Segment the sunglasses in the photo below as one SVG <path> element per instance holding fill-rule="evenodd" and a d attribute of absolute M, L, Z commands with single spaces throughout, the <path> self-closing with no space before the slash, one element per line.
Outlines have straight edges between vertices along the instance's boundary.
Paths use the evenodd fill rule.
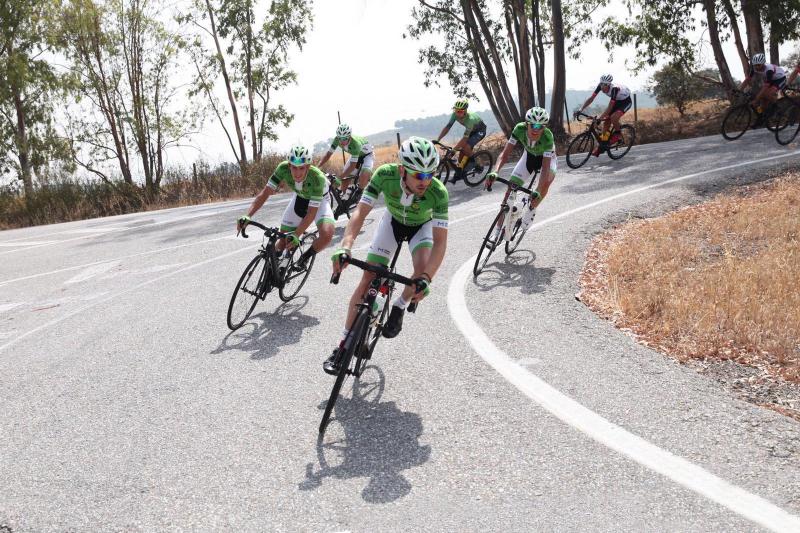
<path fill-rule="evenodd" d="M 535 131 L 539 131 L 543 129 L 544 127 L 544 125 L 540 124 L 528 124 L 528 127 L 533 130 Z"/>
<path fill-rule="evenodd" d="M 409 169 L 406 167 L 404 167 L 408 176 L 415 178 L 422 181 L 429 180 L 433 179 L 433 172 L 420 172 Z"/>
<path fill-rule="evenodd" d="M 295 167 L 300 167 L 304 166 L 310 162 L 305 159 L 307 158 L 297 157 L 290 157 L 289 160 L 289 164 Z"/>

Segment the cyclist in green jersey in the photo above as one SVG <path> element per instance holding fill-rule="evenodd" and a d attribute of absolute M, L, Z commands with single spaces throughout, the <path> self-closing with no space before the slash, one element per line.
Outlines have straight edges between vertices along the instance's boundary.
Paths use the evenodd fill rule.
<path fill-rule="evenodd" d="M 379 224 L 368 252 L 367 261 L 374 264 L 388 265 L 401 242 L 408 239 L 414 271 L 411 277 L 415 282 L 415 286 L 406 287 L 395 301 L 383 330 L 383 337 L 393 338 L 400 332 L 407 303 L 422 300 L 429 292 L 429 285 L 439 269 L 446 251 L 448 220 L 448 193 L 446 187 L 432 175 L 439 163 L 439 155 L 435 147 L 429 140 L 412 136 L 402 144 L 398 156 L 399 164 L 384 164 L 376 170 L 349 222 L 339 248 L 333 255 L 333 269 L 336 274 L 347 266 L 347 260 L 351 255 L 351 249 L 367 215 L 372 209 L 379 196 L 383 194 L 387 209 Z M 375 274 L 364 271 L 360 282 L 350 298 L 342 341 L 346 338 L 357 313 L 357 307 Z M 337 374 L 334 350 L 323 366 L 326 373 Z"/>
<path fill-rule="evenodd" d="M 302 146 L 294 146 L 288 155 L 288 160 L 279 164 L 263 189 L 254 199 L 249 208 L 247 214 L 237 219 L 237 233 L 245 226 L 271 195 L 278 191 L 282 183 L 295 193 L 284 211 L 280 229 L 284 232 L 291 232 L 288 245 L 292 247 L 299 245 L 299 239 L 312 222 L 316 223 L 318 235 L 310 247 L 301 256 L 298 264 L 303 265 L 313 255 L 325 248 L 331 241 L 334 231 L 334 220 L 328 196 L 328 184 L 326 176 L 319 168 L 311 165 L 311 155 L 309 150 Z M 277 244 L 278 250 L 283 250 L 287 244 L 284 239 Z"/>
<path fill-rule="evenodd" d="M 319 167 L 323 167 L 338 147 L 350 156 L 346 162 L 341 175 L 342 181 L 339 189 L 344 193 L 348 187 L 345 178 L 350 176 L 360 163 L 361 167 L 356 185 L 359 189 L 363 189 L 368 182 L 373 172 L 374 160 L 373 148 L 366 138 L 353 135 L 350 126 L 343 123 L 338 126 L 335 136 L 330 147 L 319 163 Z M 353 186 L 351 193 L 356 190 Z"/>
<path fill-rule="evenodd" d="M 510 181 L 521 186 L 525 186 L 527 181 L 534 175 L 536 171 L 541 171 L 537 186 L 528 203 L 528 208 L 522 219 L 522 226 L 526 231 L 533 221 L 537 208 L 547 194 L 550 186 L 554 180 L 557 169 L 557 159 L 553 134 L 546 125 L 549 121 L 549 113 L 541 107 L 533 107 L 526 113 L 525 122 L 518 123 L 513 130 L 511 136 L 499 157 L 494 170 L 487 175 L 486 188 L 490 187 L 497 177 L 500 170 L 507 160 L 517 143 L 521 143 L 524 149 L 523 155 L 517 163 L 511 174 Z M 498 235 L 502 225 L 502 218 L 495 231 Z M 507 198 L 510 192 L 510 188 L 505 191 L 504 202 Z M 492 237 L 496 240 L 497 234 Z"/>
<path fill-rule="evenodd" d="M 445 126 L 436 140 L 437 143 L 448 133 L 453 124 L 457 121 L 465 128 L 462 139 L 454 146 L 454 149 L 461 152 L 455 177 L 457 179 L 463 177 L 464 168 L 473 152 L 475 145 L 486 136 L 486 125 L 478 114 L 468 111 L 469 101 L 464 98 L 458 98 L 453 107 L 453 112 L 446 126 Z"/>

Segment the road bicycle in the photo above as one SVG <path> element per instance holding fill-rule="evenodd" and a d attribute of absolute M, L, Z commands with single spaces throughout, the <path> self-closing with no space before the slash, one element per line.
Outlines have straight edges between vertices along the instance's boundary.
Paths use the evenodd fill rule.
<path fill-rule="evenodd" d="M 736 101 L 724 116 L 721 126 L 721 132 L 724 138 L 730 141 L 738 139 L 749 129 L 756 129 L 766 126 L 769 131 L 776 133 L 778 126 L 778 119 L 783 113 L 784 108 L 791 105 L 791 100 L 780 99 L 769 104 L 760 115 L 752 105 L 753 92 L 735 91 Z"/>
<path fill-rule="evenodd" d="M 579 123 L 582 117 L 592 120 L 587 129 L 572 140 L 568 148 L 566 158 L 567 165 L 573 169 L 579 168 L 585 164 L 593 153 L 596 143 L 602 146 L 600 138 L 601 129 L 599 126 L 602 121 L 598 117 L 579 112 L 575 116 Z M 620 159 L 627 154 L 635 142 L 636 138 L 636 132 L 633 126 L 626 124 L 622 124 L 619 131 L 612 134 L 605 151 L 611 159 L 616 160 Z"/>
<path fill-rule="evenodd" d="M 294 298 L 307 280 L 315 260 L 316 255 L 311 255 L 303 265 L 298 264 L 301 254 L 309 248 L 317 236 L 316 232 L 306 233 L 300 240 L 300 244 L 290 250 L 278 251 L 276 245 L 279 239 L 286 239 L 290 234 L 263 225 L 251 220 L 248 224 L 264 230 L 262 242 L 257 254 L 246 267 L 237 284 L 231 298 L 227 315 L 227 325 L 232 330 L 237 330 L 249 318 L 259 300 L 264 300 L 267 294 L 277 287 L 281 301 L 288 302 Z M 248 238 L 245 226 L 241 230 L 241 236 Z"/>
<path fill-rule="evenodd" d="M 491 169 L 494 162 L 494 157 L 488 150 L 479 150 L 471 155 L 464 169 L 462 178 L 468 186 L 474 187 L 482 183 Z M 446 185 L 449 180 L 454 183 L 459 179 L 454 176 L 459 169 L 456 157 L 456 150 L 452 147 L 437 141 L 432 142 L 443 149 L 444 153 L 441 157 L 439 165 L 435 171 L 434 176 Z M 454 175 L 451 181 L 450 176 L 451 170 Z"/>
<path fill-rule="evenodd" d="M 376 274 L 358 307 L 358 312 L 351 328 L 343 343 L 337 350 L 336 357 L 338 372 L 319 427 L 319 434 L 323 435 L 326 429 L 336 401 L 347 376 L 359 378 L 371 357 L 378 341 L 381 337 L 384 325 L 389 312 L 395 283 L 412 286 L 417 283 L 413 280 L 395 273 L 394 269 L 401 248 L 399 244 L 393 258 L 388 268 L 382 265 L 375 265 L 353 258 L 348 258 L 347 263 L 366 271 Z M 417 305 L 413 301 L 406 310 L 410 313 L 415 313 Z M 340 274 L 334 274 L 331 278 L 331 283 L 338 284 Z"/>
<path fill-rule="evenodd" d="M 506 199 L 502 202 L 499 210 L 483 240 L 473 267 L 473 276 L 478 276 L 484 268 L 489 258 L 501 241 L 505 240 L 505 249 L 506 255 L 513 253 L 519 245 L 527 230 L 522 227 L 522 216 L 528 207 L 533 184 L 538 174 L 537 170 L 527 188 L 506 179 L 498 177 L 495 181 L 507 184 L 511 189 Z M 494 238 L 496 228 L 501 228 L 495 240 Z M 526 193 L 523 197 L 518 199 L 518 192 Z"/>
<path fill-rule="evenodd" d="M 800 132 L 800 89 L 793 87 L 787 87 L 782 90 L 784 98 L 778 101 L 783 103 L 776 112 L 775 127 L 775 133 L 776 141 L 781 145 L 786 145 L 792 142 Z"/>

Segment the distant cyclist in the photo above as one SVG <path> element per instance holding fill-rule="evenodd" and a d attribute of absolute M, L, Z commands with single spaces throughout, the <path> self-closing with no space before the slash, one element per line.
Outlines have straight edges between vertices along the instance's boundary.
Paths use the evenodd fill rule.
<path fill-rule="evenodd" d="M 608 107 L 598 118 L 603 121 L 603 127 L 600 137 L 600 145 L 594 150 L 592 155 L 597 156 L 602 152 L 608 149 L 609 144 L 614 144 L 620 140 L 620 119 L 632 106 L 631 92 L 626 86 L 613 83 L 613 76 L 609 74 L 603 74 L 600 79 L 599 84 L 580 109 L 575 112 L 575 116 L 589 106 L 601 91 L 610 98 Z"/>
<path fill-rule="evenodd" d="M 490 187 L 497 177 L 499 171 L 506 162 L 515 146 L 520 142 L 524 149 L 523 154 L 517 163 L 510 176 L 510 181 L 523 187 L 536 171 L 542 170 L 538 180 L 537 187 L 528 203 L 528 208 L 522 217 L 522 226 L 526 231 L 531 224 L 535 215 L 536 209 L 544 199 L 555 177 L 557 169 L 557 160 L 553 132 L 545 126 L 549 121 L 549 113 L 541 107 L 533 107 L 526 114 L 525 121 L 517 124 L 499 157 L 494 171 L 487 175 L 486 187 Z M 503 218 L 501 219 L 493 236 L 493 240 L 497 240 L 502 227 Z M 502 202 L 506 201 L 510 191 L 508 187 Z"/>
<path fill-rule="evenodd" d="M 339 248 L 332 256 L 334 273 L 339 272 L 347 266 L 347 260 L 351 255 L 351 249 L 367 215 L 372 209 L 379 196 L 383 194 L 386 210 L 379 223 L 367 255 L 367 261 L 373 264 L 389 265 L 399 244 L 407 239 L 412 258 L 414 286 L 407 286 L 393 304 L 383 331 L 383 337 L 393 338 L 401 331 L 404 313 L 409 302 L 422 300 L 428 293 L 430 285 L 444 259 L 447 243 L 448 213 L 448 193 L 446 187 L 432 175 L 439 163 L 439 155 L 435 147 L 429 140 L 412 136 L 402 144 L 398 154 L 399 164 L 384 164 L 376 170 L 349 222 Z M 375 275 L 365 271 L 349 301 L 342 341 L 346 338 L 357 314 L 357 308 Z M 323 365 L 325 372 L 335 375 L 338 371 L 335 358 L 338 347 Z"/>
<path fill-rule="evenodd" d="M 477 113 L 468 111 L 469 101 L 465 98 L 458 98 L 453 107 L 453 112 L 447 124 L 440 133 L 436 140 L 437 143 L 448 133 L 453 124 L 457 121 L 465 127 L 463 136 L 454 147 L 455 151 L 460 151 L 460 155 L 455 176 L 456 179 L 463 178 L 464 170 L 469 159 L 473 152 L 474 148 L 486 135 L 486 125 Z"/>
<path fill-rule="evenodd" d="M 356 167 L 360 165 L 360 170 L 357 183 L 353 184 L 362 189 L 366 186 L 372 174 L 374 163 L 373 147 L 366 138 L 353 135 L 349 125 L 342 123 L 337 127 L 336 134 L 330 147 L 319 163 L 319 167 L 323 167 L 338 147 L 350 156 L 346 162 L 341 175 L 342 181 L 340 189 L 343 193 L 347 188 L 347 184 L 344 180 L 352 174 Z"/>
<path fill-rule="evenodd" d="M 312 244 L 301 256 L 298 262 L 298 266 L 304 265 L 311 256 L 324 249 L 331 241 L 334 231 L 334 220 L 330 204 L 327 197 L 328 183 L 325 174 L 318 168 L 311 165 L 311 155 L 309 150 L 302 146 L 295 146 L 291 150 L 286 161 L 279 164 L 263 189 L 254 199 L 249 208 L 247 214 L 237 219 L 237 231 L 241 231 L 269 197 L 279 190 L 281 184 L 285 185 L 294 193 L 291 200 L 284 211 L 280 229 L 284 232 L 291 232 L 288 243 L 290 247 L 298 246 L 300 238 L 313 221 L 317 225 L 318 235 Z M 280 241 L 277 250 L 283 250 L 287 243 Z"/>
<path fill-rule="evenodd" d="M 763 83 L 761 88 L 751 102 L 754 108 L 759 115 L 771 104 L 777 100 L 779 91 L 785 87 L 787 82 L 786 76 L 786 72 L 781 66 L 773 64 L 766 63 L 766 56 L 762 53 L 757 53 L 752 56 L 751 61 L 751 67 L 746 78 L 745 78 L 740 86 L 740 91 L 751 84 L 755 77 L 759 77 L 763 79 Z"/>

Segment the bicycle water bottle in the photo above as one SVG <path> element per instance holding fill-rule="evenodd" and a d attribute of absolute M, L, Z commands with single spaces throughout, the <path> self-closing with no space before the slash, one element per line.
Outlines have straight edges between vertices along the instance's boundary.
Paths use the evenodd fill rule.
<path fill-rule="evenodd" d="M 376 295 L 372 305 L 372 314 L 373 318 L 377 318 L 384 306 L 386 301 L 386 296 L 383 292 L 379 290 Z"/>

